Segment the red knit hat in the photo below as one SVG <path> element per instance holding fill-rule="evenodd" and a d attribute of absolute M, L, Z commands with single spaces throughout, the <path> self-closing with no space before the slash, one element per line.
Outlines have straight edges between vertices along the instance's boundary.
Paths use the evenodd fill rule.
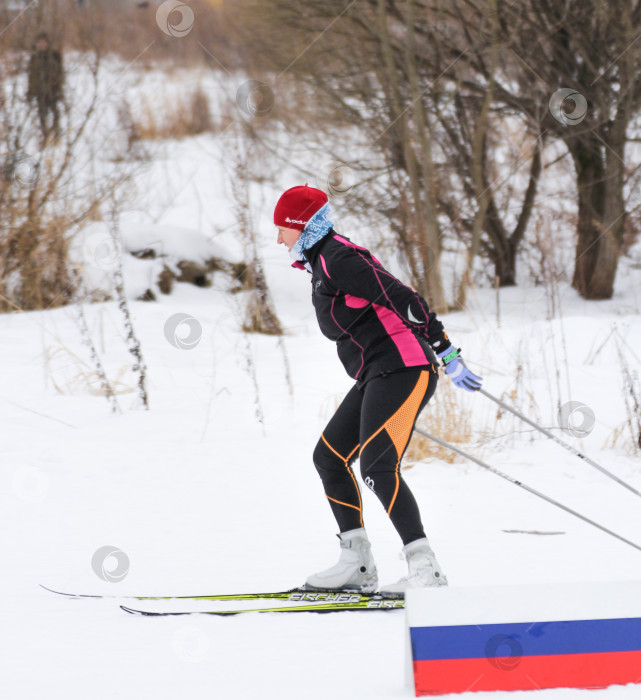
<path fill-rule="evenodd" d="M 282 227 L 303 230 L 310 219 L 328 200 L 327 195 L 321 190 L 306 185 L 302 186 L 295 186 L 285 191 L 277 202 L 274 212 L 274 225 Z"/>

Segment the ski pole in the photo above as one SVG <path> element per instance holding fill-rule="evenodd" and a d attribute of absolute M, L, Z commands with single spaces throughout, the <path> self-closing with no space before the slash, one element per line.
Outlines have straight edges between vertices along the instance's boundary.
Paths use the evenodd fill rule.
<path fill-rule="evenodd" d="M 617 482 L 636 495 L 641 497 L 641 492 L 636 489 L 582 453 L 572 446 L 537 424 L 518 411 L 480 387 L 479 392 L 497 404 L 551 439 L 555 442 L 586 462 L 601 472 Z"/>
<path fill-rule="evenodd" d="M 445 448 L 450 450 L 471 461 L 502 478 L 514 484 L 536 496 L 552 504 L 610 535 L 641 551 L 641 546 L 629 540 L 581 514 L 542 493 L 493 467 L 473 456 L 417 427 L 415 427 L 415 431 Z"/>

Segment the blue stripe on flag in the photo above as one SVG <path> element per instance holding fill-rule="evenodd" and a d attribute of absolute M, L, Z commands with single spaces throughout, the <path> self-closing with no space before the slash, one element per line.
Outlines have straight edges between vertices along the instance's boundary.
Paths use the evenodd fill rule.
<path fill-rule="evenodd" d="M 628 651 L 641 651 L 641 618 L 612 619 L 471 625 L 427 627 L 412 627 L 410 632 L 414 660 L 512 657 Z"/>

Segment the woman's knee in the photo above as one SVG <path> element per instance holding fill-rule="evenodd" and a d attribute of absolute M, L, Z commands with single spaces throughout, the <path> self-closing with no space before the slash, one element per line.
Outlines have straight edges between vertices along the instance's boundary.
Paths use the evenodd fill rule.
<path fill-rule="evenodd" d="M 332 471 L 336 471 L 340 469 L 344 469 L 344 462 L 331 450 L 329 448 L 322 437 L 316 444 L 313 454 L 313 461 L 316 468 L 319 473 Z"/>

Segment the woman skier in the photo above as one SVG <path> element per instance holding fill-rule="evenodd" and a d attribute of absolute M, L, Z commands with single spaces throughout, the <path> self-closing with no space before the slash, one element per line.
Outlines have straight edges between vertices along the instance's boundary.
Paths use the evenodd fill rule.
<path fill-rule="evenodd" d="M 403 595 L 407 587 L 428 587 L 448 584 L 426 537 L 415 498 L 400 473 L 400 464 L 419 414 L 435 392 L 438 379 L 436 354 L 445 365 L 445 372 L 457 386 L 471 392 L 480 389 L 482 379 L 471 372 L 449 340 L 442 325 L 421 296 L 389 273 L 369 251 L 337 233 L 329 217 L 328 197 L 321 190 L 304 185 L 286 190 L 279 199 L 274 210 L 274 223 L 278 229 L 277 243 L 286 245 L 294 262 L 292 266 L 311 272 L 313 304 L 322 334 L 336 342 L 338 354 L 348 374 L 356 381 L 323 432 L 312 455 L 338 526 L 341 551 L 337 565 L 308 577 L 305 587 L 309 589 L 373 592 L 378 590 L 378 575 L 363 520 L 361 496 L 351 465 L 359 457 L 362 479 L 382 503 L 403 542 L 409 573 L 397 583 L 381 587 L 380 593 L 391 597 Z"/>

